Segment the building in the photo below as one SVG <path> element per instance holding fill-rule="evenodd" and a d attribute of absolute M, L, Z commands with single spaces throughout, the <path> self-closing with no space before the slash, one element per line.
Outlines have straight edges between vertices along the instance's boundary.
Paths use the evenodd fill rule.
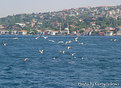
<path fill-rule="evenodd" d="M 15 23 L 18 25 L 22 27 L 25 27 L 27 25 L 24 23 Z"/>
<path fill-rule="evenodd" d="M 1 25 L 0 24 L 0 29 L 3 29 L 5 27 Z"/>
<path fill-rule="evenodd" d="M 9 31 L 5 30 L 0 30 L 0 34 L 2 35 L 7 34 L 9 34 Z"/>
<path fill-rule="evenodd" d="M 47 35 L 47 31 L 42 31 L 42 35 Z"/>
<path fill-rule="evenodd" d="M 106 28 L 105 29 L 105 30 L 112 31 L 116 30 L 115 29 L 115 28 L 108 27 Z"/>
<path fill-rule="evenodd" d="M 116 33 L 116 35 L 121 35 L 121 30 L 118 30 Z"/>
<path fill-rule="evenodd" d="M 26 30 L 22 30 L 18 32 L 20 33 L 18 34 L 23 35 L 27 35 L 27 31 Z"/>
<path fill-rule="evenodd" d="M 38 33 L 36 34 L 42 35 L 43 33 L 43 31 L 39 30 L 37 30 Z"/>
<path fill-rule="evenodd" d="M 76 35 L 77 33 L 77 31 L 72 31 L 71 33 L 72 35 Z"/>
<path fill-rule="evenodd" d="M 107 31 L 105 35 L 108 36 L 112 36 L 113 35 L 113 31 Z"/>
<path fill-rule="evenodd" d="M 58 31 L 51 31 L 50 35 L 54 35 L 58 34 Z"/>
<path fill-rule="evenodd" d="M 99 32 L 100 37 L 101 36 L 104 36 L 106 34 L 103 32 Z"/>
<path fill-rule="evenodd" d="M 68 35 L 70 34 L 69 28 L 65 28 L 65 32 L 66 30 Z"/>
<path fill-rule="evenodd" d="M 18 31 L 10 31 L 9 34 L 13 35 L 17 35 L 18 33 Z"/>

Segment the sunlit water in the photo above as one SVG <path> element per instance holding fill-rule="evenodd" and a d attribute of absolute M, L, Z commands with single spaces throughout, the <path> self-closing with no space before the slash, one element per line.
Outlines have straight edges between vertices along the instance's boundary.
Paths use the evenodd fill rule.
<path fill-rule="evenodd" d="M 0 44 L 1 42 L 0 49 L 0 88 L 93 88 L 121 88 L 120 84 L 121 80 L 121 36 L 115 36 L 111 37 L 103 36 L 87 36 L 79 37 L 77 42 L 74 41 L 75 36 L 50 36 L 46 39 L 45 39 L 41 37 L 37 39 L 34 38 L 38 36 L 22 36 L 0 35 Z M 71 39 L 72 43 L 67 43 L 69 44 L 65 45 L 62 43 L 57 43 L 60 41 L 65 41 L 63 42 L 70 41 Z M 102 83 L 106 84 L 105 86 L 100 84 L 100 86 L 95 84 L 98 83 Z M 2 42 L 7 43 L 6 47 L 2 45 Z M 43 48 L 44 52 L 40 54 L 39 50 L 42 50 Z M 67 45 L 68 46 L 72 47 L 70 49 L 66 49 Z M 58 51 L 65 51 L 65 53 L 64 54 Z M 31 58 L 25 61 L 24 60 L 25 58 Z M 114 83 L 118 85 L 111 85 L 111 83 Z M 14 37 L 18 37 L 18 39 L 13 39 Z M 56 42 L 52 42 L 48 40 L 53 40 Z M 70 55 L 75 52 L 74 56 Z M 113 39 L 118 39 L 114 42 Z M 54 56 L 57 59 L 53 59 Z M 81 43 L 79 42 L 83 42 L 83 44 Z"/>

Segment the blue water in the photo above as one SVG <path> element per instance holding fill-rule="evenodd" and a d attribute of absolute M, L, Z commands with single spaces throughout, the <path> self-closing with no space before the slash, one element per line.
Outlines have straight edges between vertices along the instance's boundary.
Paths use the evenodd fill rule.
<path fill-rule="evenodd" d="M 121 88 L 120 81 L 121 83 L 121 36 L 109 36 L 111 37 L 105 36 L 82 36 L 78 38 L 78 42 L 74 41 L 75 36 L 48 36 L 47 40 L 41 37 L 37 40 L 34 38 L 38 36 L 20 36 L 4 35 L 0 35 L 0 44 L 1 42 L 0 49 L 0 88 Z M 60 41 L 65 41 L 63 42 L 69 41 L 71 39 L 72 43 L 65 45 L 62 43 L 57 43 Z M 103 86 L 105 85 L 96 85 L 92 86 L 91 83 L 103 83 L 107 85 Z M 7 44 L 6 46 L 2 46 L 2 42 L 6 42 Z M 44 52 L 45 53 L 41 53 L 37 50 L 42 50 L 43 48 Z M 66 49 L 67 45 L 68 46 L 72 47 L 70 49 Z M 14 37 L 18 37 L 17 41 L 13 39 Z M 117 39 L 117 41 L 111 41 L 111 39 Z M 60 51 L 65 51 L 65 53 L 64 54 L 59 52 Z M 31 58 L 25 61 L 24 60 L 25 58 Z M 79 44 L 79 42 L 83 42 L 85 44 Z M 71 53 L 75 53 L 74 57 L 73 55 L 72 57 Z M 114 83 L 118 85 L 111 85 L 111 83 Z M 48 40 L 53 40 L 56 42 L 52 42 Z M 56 60 L 51 58 L 56 57 Z"/>

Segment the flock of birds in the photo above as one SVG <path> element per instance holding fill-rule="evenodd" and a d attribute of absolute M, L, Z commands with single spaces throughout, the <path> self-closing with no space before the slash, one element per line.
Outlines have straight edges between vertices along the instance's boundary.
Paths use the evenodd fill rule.
<path fill-rule="evenodd" d="M 75 37 L 73 40 L 65 41 L 66 42 L 62 41 L 58 41 L 57 44 L 62 44 L 66 46 L 64 47 L 68 50 L 72 48 L 73 47 L 67 46 L 66 45 L 73 42 L 77 42 L 82 45 L 85 43 L 81 42 L 78 42 L 78 37 Z M 54 43 L 56 41 L 52 40 L 49 40 L 48 37 L 49 36 L 39 36 L 35 37 L 36 40 L 40 38 L 40 37 L 46 40 L 48 40 L 50 42 Z M 40 49 L 37 51 L 41 54 L 44 54 L 45 52 L 45 50 L 41 49 Z M 76 57 L 75 58 L 76 53 L 70 53 L 70 55 L 74 57 L 75 59 Z M 2 45 L 5 46 L 8 44 L 6 42 L 2 42 Z M 67 52 L 65 51 L 59 51 L 60 53 L 65 54 Z M 26 61 L 30 59 L 30 57 L 29 59 L 28 57 L 23 60 Z M 18 38 L 19 37 L 15 37 L 14 39 L 13 37 L 13 40 L 17 40 Z M 57 59 L 55 58 L 57 57 L 52 57 L 53 60 Z M 82 61 L 84 59 L 82 56 Z"/>
<path fill-rule="evenodd" d="M 70 46 L 66 46 L 68 44 L 74 42 L 78 42 L 78 37 L 76 37 L 76 39 L 75 37 L 73 41 L 70 40 L 65 42 L 63 41 L 58 41 L 57 44 L 64 44 L 66 47 L 67 51 L 68 50 L 72 48 Z M 45 50 L 42 49 L 42 50 L 39 49 L 38 51 L 42 54 L 43 54 Z M 69 54 L 75 57 L 73 58 L 77 58 L 74 56 L 76 53 L 71 53 Z M 52 40 L 47 40 L 50 42 L 54 43 L 56 41 Z M 60 53 L 65 54 L 66 51 L 59 51 Z M 46 36 L 42 36 L 43 39 L 44 37 L 45 41 L 48 37 Z M 83 45 L 85 43 L 82 42 L 80 42 L 78 43 Z M 41 37 L 39 36 L 35 38 L 36 40 Z M 54 60 L 57 58 L 55 57 L 51 58 Z M 25 61 L 29 59 L 30 58 L 25 58 Z M 83 60 L 84 60 L 83 56 L 82 59 Z"/>
<path fill-rule="evenodd" d="M 64 47 L 68 50 L 72 48 L 73 47 L 67 46 L 66 45 L 73 42 L 78 42 L 79 45 L 83 45 L 84 43 L 83 42 L 79 42 L 78 39 L 78 37 L 76 37 L 71 41 L 72 40 L 67 41 L 63 42 L 65 41 L 59 41 L 56 43 L 60 44 L 60 43 L 65 45 L 67 47 Z M 41 54 L 45 53 L 45 50 L 42 49 L 41 51 L 39 48 L 38 52 Z M 76 53 L 70 53 L 70 55 L 74 57 L 75 59 L 76 57 L 75 58 Z M 6 42 L 2 42 L 2 45 L 5 46 L 8 44 Z M 110 39 L 110 41 L 114 41 L 114 42 L 119 40 L 117 39 Z M 42 36 L 42 39 L 43 37 L 46 41 L 48 37 L 46 36 Z M 65 54 L 66 51 L 59 51 L 60 53 Z M 54 42 L 52 43 L 56 42 L 54 40 L 50 40 L 48 39 L 49 42 Z M 30 57 L 29 59 L 28 57 L 23 60 L 26 61 L 30 59 Z M 40 36 L 39 36 L 35 38 L 36 40 L 40 38 Z M 84 60 L 86 58 L 83 57 L 80 59 Z M 19 38 L 16 37 L 12 39 L 14 39 L 15 40 Z M 51 58 L 54 60 L 57 58 L 55 57 Z"/>

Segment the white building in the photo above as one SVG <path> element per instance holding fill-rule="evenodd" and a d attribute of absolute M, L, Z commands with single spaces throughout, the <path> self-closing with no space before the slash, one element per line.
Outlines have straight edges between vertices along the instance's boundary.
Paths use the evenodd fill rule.
<path fill-rule="evenodd" d="M 113 35 L 113 31 L 107 31 L 105 35 L 108 36 L 112 36 Z"/>
<path fill-rule="evenodd" d="M 24 23 L 15 23 L 22 27 L 25 27 L 27 25 Z"/>
<path fill-rule="evenodd" d="M 5 30 L 0 30 L 0 34 L 4 35 L 5 34 L 9 34 L 9 31 Z"/>

